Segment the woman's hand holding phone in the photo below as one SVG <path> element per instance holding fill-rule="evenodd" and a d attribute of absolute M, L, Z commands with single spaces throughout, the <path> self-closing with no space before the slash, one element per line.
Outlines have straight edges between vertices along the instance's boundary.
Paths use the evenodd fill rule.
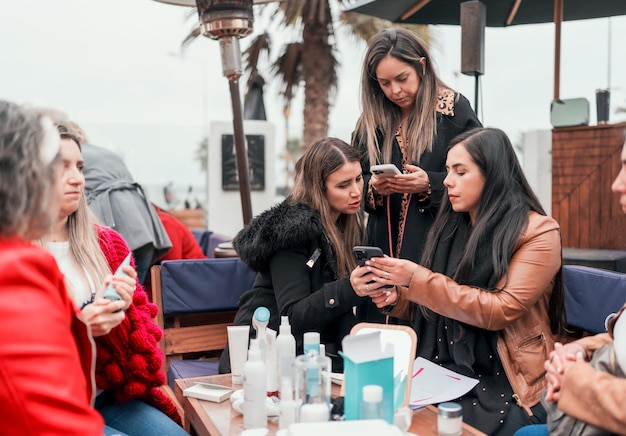
<path fill-rule="evenodd" d="M 428 174 L 418 166 L 408 164 L 404 166 L 406 173 L 404 174 L 400 173 L 392 176 L 382 177 L 373 173 L 374 177 L 370 181 L 371 185 L 378 194 L 382 195 L 389 195 L 395 193 L 409 193 L 416 194 L 425 192 L 430 189 L 430 182 Z"/>
<path fill-rule="evenodd" d="M 82 314 L 91 329 L 92 336 L 96 337 L 103 336 L 107 334 L 124 320 L 126 314 L 123 310 L 126 303 L 122 300 L 111 301 L 106 299 L 101 298 L 94 301 L 94 302 L 85 306 L 81 311 Z"/>
<path fill-rule="evenodd" d="M 380 282 L 377 277 L 372 273 L 370 268 L 366 266 L 366 262 L 374 257 L 378 257 L 382 258 L 384 255 L 381 249 L 377 247 L 363 246 L 354 246 L 353 251 L 356 260 L 359 267 L 354 270 L 351 274 L 350 280 L 355 293 L 360 296 L 369 296 L 371 297 L 383 295 L 388 295 L 388 288 L 392 286 Z"/>
<path fill-rule="evenodd" d="M 136 287 L 137 272 L 130 265 L 131 253 L 129 253 L 116 270 L 114 276 L 108 276 L 106 281 L 107 283 L 103 293 L 101 295 L 102 298 L 112 301 L 123 300 L 125 304 L 122 309 L 126 310 L 132 302 L 132 298 Z"/>

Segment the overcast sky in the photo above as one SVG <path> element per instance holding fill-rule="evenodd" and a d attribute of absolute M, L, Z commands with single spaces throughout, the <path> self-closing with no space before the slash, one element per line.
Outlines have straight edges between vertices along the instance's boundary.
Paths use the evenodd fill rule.
<path fill-rule="evenodd" d="M 162 185 L 170 181 L 182 186 L 204 184 L 204 178 L 192 155 L 208 124 L 204 120 L 232 120 L 227 80 L 222 77 L 218 42 L 203 38 L 197 40 L 187 51 L 184 58 L 178 56 L 180 44 L 197 18 L 186 19 L 189 9 L 146 0 L 0 0 L 0 98 L 55 107 L 63 110 L 84 127 L 92 142 L 112 148 L 123 154 L 139 183 Z M 481 78 L 482 89 L 480 117 L 485 125 L 503 128 L 515 142 L 525 131 L 549 129 L 549 109 L 553 94 L 554 24 L 541 24 L 486 30 L 485 75 Z M 609 79 L 609 19 L 563 23 L 562 35 L 561 98 L 586 97 L 591 103 L 591 123 L 595 124 L 595 89 L 611 86 L 611 121 L 624 120 L 626 116 L 612 113 L 616 106 L 626 104 L 626 17 L 611 18 L 612 48 Z M 364 44 L 342 38 L 345 34 L 339 32 L 341 69 L 338 96 L 331 111 L 330 134 L 348 140 L 359 113 L 358 84 Z M 460 28 L 453 26 L 432 26 L 436 44 L 432 53 L 444 81 L 464 94 L 474 104 L 474 78 L 460 75 Z M 266 88 L 267 118 L 276 125 L 277 150 L 284 144 L 284 126 L 280 100 L 273 85 Z M 302 98 L 294 104 L 290 128 L 291 136 L 301 136 Z M 262 20 L 257 20 L 255 31 L 261 30 Z M 244 48 L 252 37 L 240 40 Z"/>

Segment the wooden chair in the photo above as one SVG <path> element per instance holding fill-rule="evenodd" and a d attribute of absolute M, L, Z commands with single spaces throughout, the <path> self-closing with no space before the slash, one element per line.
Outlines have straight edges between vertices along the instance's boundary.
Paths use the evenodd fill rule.
<path fill-rule="evenodd" d="M 160 310 L 155 320 L 164 333 L 160 346 L 165 356 L 163 369 L 167 374 L 172 359 L 185 359 L 203 357 L 219 357 L 227 342 L 227 326 L 232 324 L 237 308 L 237 303 L 242 293 L 250 289 L 256 275 L 237 257 L 227 259 L 212 259 L 169 261 L 151 268 L 152 287 L 151 294 L 152 300 Z"/>

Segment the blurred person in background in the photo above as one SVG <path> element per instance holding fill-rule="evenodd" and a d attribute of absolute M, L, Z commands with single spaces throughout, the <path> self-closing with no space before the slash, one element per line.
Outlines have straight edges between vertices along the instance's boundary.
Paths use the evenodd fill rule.
<path fill-rule="evenodd" d="M 545 363 L 547 385 L 545 401 L 556 403 L 559 410 L 573 418 L 596 427 L 586 429 L 594 434 L 626 434 L 626 379 L 596 368 L 590 362 L 596 352 L 607 344 L 613 344 L 616 362 L 622 373 L 626 373 L 626 328 L 625 305 L 608 323 L 608 332 L 586 337 L 566 344 L 557 343 L 549 358 Z M 622 211 L 626 214 L 626 141 L 622 147 L 621 160 L 621 169 L 611 187 L 613 192 L 619 194 Z M 514 436 L 549 436 L 548 425 L 532 425 L 520 429 Z"/>

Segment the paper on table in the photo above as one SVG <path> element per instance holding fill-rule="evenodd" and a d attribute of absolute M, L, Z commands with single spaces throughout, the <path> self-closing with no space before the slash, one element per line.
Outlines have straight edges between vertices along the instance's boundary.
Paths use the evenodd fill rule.
<path fill-rule="evenodd" d="M 478 380 L 460 374 L 435 364 L 428 360 L 418 356 L 414 363 L 411 386 L 410 407 L 414 409 L 431 404 L 435 404 L 455 399 L 470 391 L 478 382 Z"/>

